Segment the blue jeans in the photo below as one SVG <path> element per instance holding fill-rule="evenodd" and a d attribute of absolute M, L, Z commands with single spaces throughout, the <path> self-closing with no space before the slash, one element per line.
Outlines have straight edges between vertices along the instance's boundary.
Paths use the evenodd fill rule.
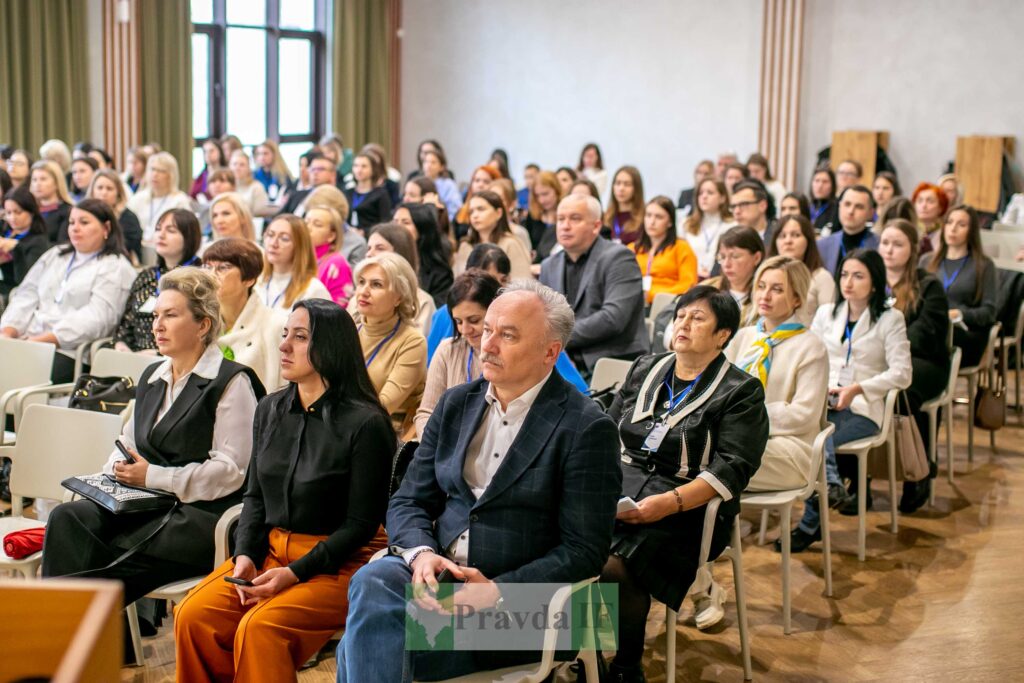
<path fill-rule="evenodd" d="M 835 452 L 835 448 L 844 444 L 877 434 L 881 428 L 871 420 L 847 409 L 842 411 L 829 410 L 827 420 L 835 426 L 835 432 L 826 440 L 825 449 L 826 478 L 828 484 L 842 484 Z M 803 516 L 798 526 L 804 532 L 810 534 L 817 533 L 820 525 L 820 515 L 816 495 L 805 503 Z"/>
<path fill-rule="evenodd" d="M 388 556 L 360 568 L 351 579 L 349 589 L 349 607 L 345 633 L 337 648 L 336 657 L 338 683 L 407 683 L 413 680 L 414 673 L 418 680 L 445 680 L 476 671 L 472 652 L 466 651 L 412 653 L 405 650 L 406 586 L 412 579 L 411 569 L 401 557 Z"/>

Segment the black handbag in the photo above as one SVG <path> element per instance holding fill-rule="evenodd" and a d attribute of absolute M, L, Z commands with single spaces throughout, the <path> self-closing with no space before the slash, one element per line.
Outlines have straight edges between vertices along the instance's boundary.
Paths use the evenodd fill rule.
<path fill-rule="evenodd" d="M 68 478 L 62 481 L 61 485 L 69 490 L 90 500 L 111 512 L 117 514 L 166 510 L 175 506 L 178 502 L 177 498 L 172 494 L 147 488 L 128 486 L 118 482 L 107 474 L 95 474 Z"/>
<path fill-rule="evenodd" d="M 111 414 L 119 414 L 127 408 L 129 402 L 135 398 L 136 388 L 134 380 L 129 377 L 100 377 L 87 374 L 82 374 L 76 382 L 69 401 L 69 408 L 80 409 Z"/>

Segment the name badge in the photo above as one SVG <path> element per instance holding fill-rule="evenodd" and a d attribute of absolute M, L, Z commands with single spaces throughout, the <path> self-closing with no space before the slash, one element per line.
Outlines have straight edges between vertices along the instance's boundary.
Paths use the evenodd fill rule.
<path fill-rule="evenodd" d="M 652 276 L 649 275 L 642 278 L 642 286 L 644 291 L 650 291 L 652 284 Z"/>
<path fill-rule="evenodd" d="M 660 422 L 655 424 L 649 433 L 642 447 L 644 451 L 655 452 L 658 450 L 669 430 L 668 424 L 664 422 Z"/>
<path fill-rule="evenodd" d="M 838 380 L 838 385 L 841 387 L 849 386 L 855 383 L 855 370 L 853 365 L 848 365 L 840 369 Z"/>
<path fill-rule="evenodd" d="M 140 313 L 152 314 L 154 312 L 156 303 L 156 298 L 151 296 L 142 304 L 139 309 Z"/>

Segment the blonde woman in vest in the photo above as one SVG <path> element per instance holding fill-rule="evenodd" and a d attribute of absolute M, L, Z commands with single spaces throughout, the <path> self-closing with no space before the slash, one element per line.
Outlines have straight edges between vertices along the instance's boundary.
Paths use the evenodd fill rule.
<path fill-rule="evenodd" d="M 179 208 L 193 210 L 193 204 L 191 198 L 179 188 L 179 168 L 176 159 L 168 152 L 159 152 L 150 156 L 147 161 L 145 174 L 146 182 L 129 200 L 127 206 L 137 217 L 142 228 L 144 245 L 152 242 L 159 217 L 166 211 Z"/>
<path fill-rule="evenodd" d="M 279 344 L 287 315 L 282 311 L 276 311 L 264 305 L 255 287 L 264 265 L 263 254 L 254 242 L 238 237 L 228 237 L 211 243 L 203 254 L 203 266 L 214 273 L 218 281 L 218 298 L 223 326 L 217 342 L 225 358 L 244 364 L 253 369 L 268 391 L 272 392 L 282 387 Z"/>
<path fill-rule="evenodd" d="M 356 321 L 367 371 L 383 406 L 389 414 L 400 438 L 406 440 L 415 437 L 414 417 L 424 392 L 427 370 L 427 346 L 425 338 L 415 325 L 417 310 L 417 278 L 412 266 L 398 254 L 385 252 L 363 260 L 355 270 L 356 292 L 354 297 L 355 311 L 353 316 Z"/>
<path fill-rule="evenodd" d="M 312 298 L 331 299 L 330 293 L 317 276 L 317 262 L 308 229 L 302 219 L 288 213 L 274 218 L 263 235 L 265 262 L 263 271 L 255 290 L 267 308 L 290 312 L 295 302 Z"/>
<path fill-rule="evenodd" d="M 469 201 L 469 212 L 470 228 L 468 234 L 463 238 L 455 255 L 453 271 L 455 277 L 465 271 L 467 258 L 475 245 L 485 242 L 497 244 L 509 257 L 512 269 L 511 273 L 512 279 L 532 277 L 530 266 L 531 260 L 529 254 L 510 229 L 505 205 L 501 197 L 496 193 L 488 190 L 476 193 Z"/>

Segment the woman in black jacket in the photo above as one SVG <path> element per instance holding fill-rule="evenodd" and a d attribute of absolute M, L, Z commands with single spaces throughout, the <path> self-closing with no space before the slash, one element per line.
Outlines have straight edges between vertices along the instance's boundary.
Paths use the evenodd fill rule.
<path fill-rule="evenodd" d="M 290 385 L 266 398 L 257 408 L 252 458 L 241 516 L 235 536 L 235 554 L 194 589 L 177 609 L 175 621 L 178 680 L 295 681 L 295 671 L 345 624 L 348 606 L 347 593 L 350 576 L 387 543 L 381 524 L 387 505 L 392 459 L 398 442 L 367 373 L 355 324 L 346 311 L 332 301 L 314 299 L 296 302 L 287 322 L 281 348 L 281 373 Z M 235 584 L 224 578 L 252 583 Z"/>
<path fill-rule="evenodd" d="M 136 262 L 141 262 L 142 238 L 143 234 L 139 219 L 134 212 L 127 208 L 128 196 L 127 190 L 120 176 L 111 169 L 100 169 L 95 173 L 85 195 L 90 198 L 99 199 L 114 209 L 122 229 L 126 249 Z"/>
<path fill-rule="evenodd" d="M 739 497 L 760 465 L 770 426 L 761 382 L 728 362 L 722 351 L 739 327 L 739 308 L 730 294 L 700 284 L 678 298 L 673 333 L 674 353 L 642 357 L 633 364 L 608 414 L 618 423 L 622 445 L 623 495 L 637 502 L 637 509 L 618 513 L 611 550 L 600 580 L 619 583 L 620 611 L 619 648 L 611 669 L 624 681 L 644 681 L 641 665 L 645 626 L 652 596 L 677 611 L 697 575 L 705 505 L 716 496 L 724 498 L 716 519 L 709 559 L 715 558 L 727 545 L 734 518 L 739 511 Z"/>
<path fill-rule="evenodd" d="M 44 221 L 34 197 L 26 187 L 18 186 L 8 191 L 4 197 L 4 219 L 0 226 L 0 295 L 6 298 L 14 288 L 19 285 L 32 266 L 50 246 Z"/>
<path fill-rule="evenodd" d="M 370 228 L 387 220 L 391 213 L 391 201 L 387 188 L 382 184 L 386 177 L 386 171 L 379 158 L 367 153 L 361 153 L 354 156 L 352 173 L 356 181 L 355 187 L 344 191 L 350 207 L 347 223 L 369 235 Z"/>
<path fill-rule="evenodd" d="M 444 305 L 449 291 L 454 281 L 453 273 L 449 263 L 451 249 L 445 250 L 446 239 L 443 240 L 438 222 L 438 208 L 430 204 L 403 203 L 395 211 L 392 220 L 407 230 L 415 239 L 419 262 L 418 277 L 420 288 L 430 294 L 438 307 Z"/>
<path fill-rule="evenodd" d="M 881 236 L 878 251 L 885 263 L 888 294 L 893 307 L 903 312 L 912 354 L 913 380 L 906 393 L 911 410 L 927 450 L 929 444 L 928 415 L 920 410 L 921 405 L 942 393 L 948 381 L 950 351 L 946 344 L 950 323 L 948 315 L 949 303 L 941 283 L 924 269 L 916 267 L 918 260 L 918 231 L 910 221 L 898 219 L 887 222 Z M 899 506 L 901 511 L 907 513 L 915 511 L 927 500 L 929 492 L 928 478 L 918 482 L 904 482 L 903 494 Z M 935 476 L 935 466 L 933 462 L 930 478 Z"/>
<path fill-rule="evenodd" d="M 812 179 L 810 189 L 810 219 L 819 234 L 825 229 L 827 235 L 840 229 L 838 218 L 838 204 L 836 200 L 836 181 L 834 173 L 827 167 L 822 167 L 815 170 Z"/>

